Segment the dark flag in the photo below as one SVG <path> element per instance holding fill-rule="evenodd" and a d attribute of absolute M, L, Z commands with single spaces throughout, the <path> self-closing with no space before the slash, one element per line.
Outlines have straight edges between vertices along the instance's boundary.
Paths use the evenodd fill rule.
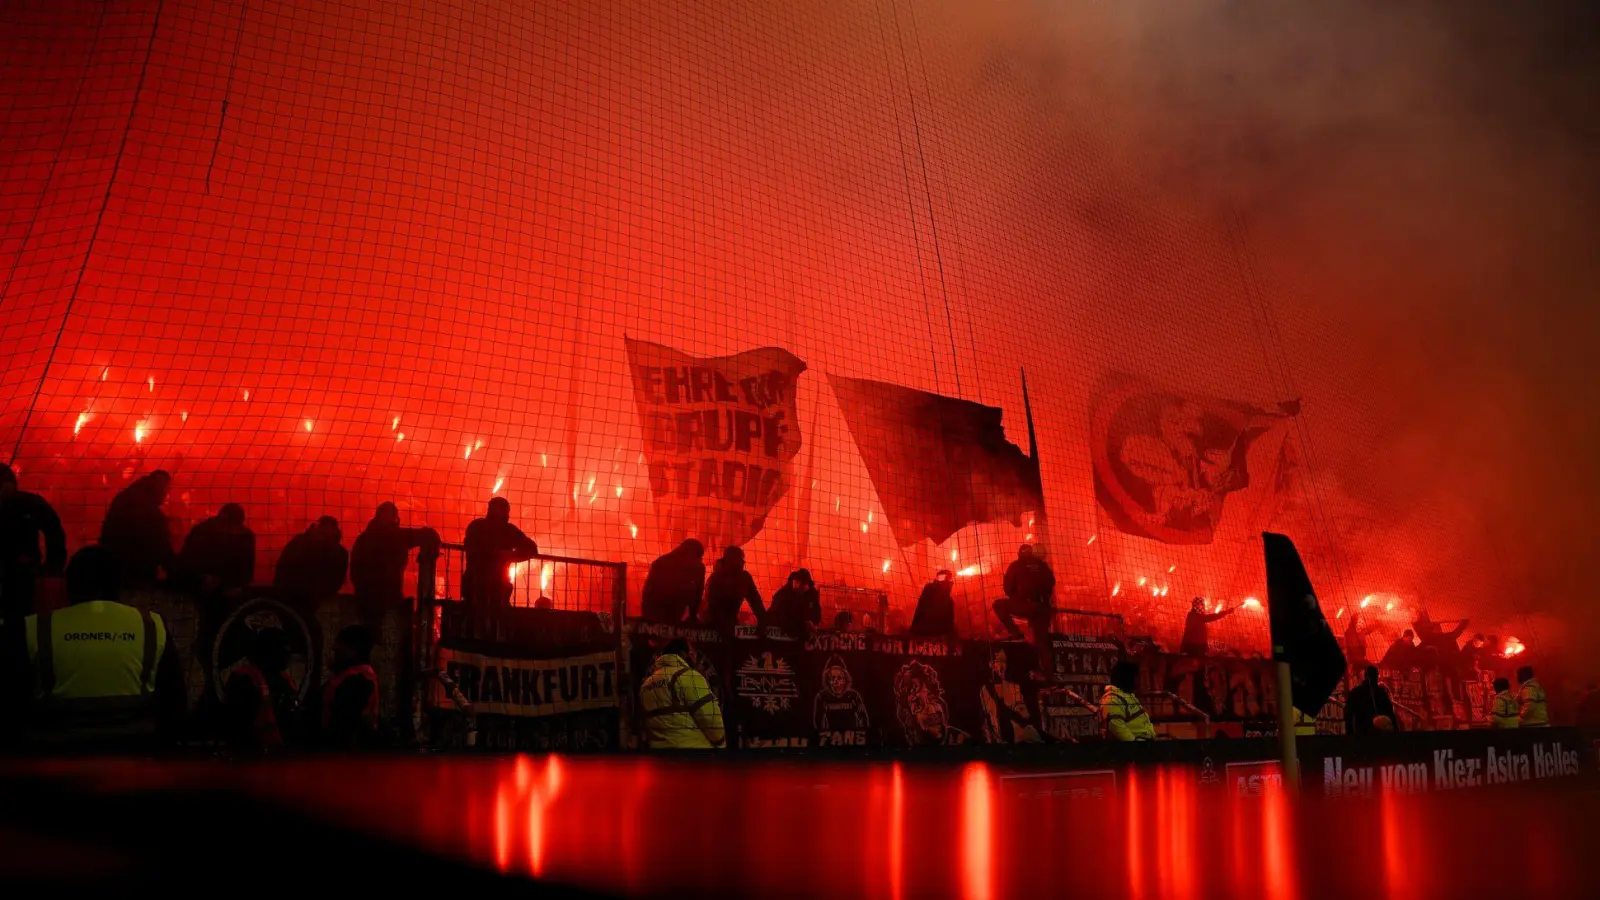
<path fill-rule="evenodd" d="M 1252 443 L 1279 421 L 1298 413 L 1298 402 L 1283 403 L 1273 412 L 1240 402 L 1167 393 L 1135 376 L 1111 375 L 1101 381 L 1091 408 L 1091 451 L 1097 500 L 1119 530 L 1128 534 L 1174 544 L 1210 544 L 1222 515 L 1225 495 L 1249 486 L 1247 459 Z"/>
<path fill-rule="evenodd" d="M 829 375 L 829 380 L 900 546 L 909 546 L 926 537 L 939 544 L 969 523 L 1007 521 L 1020 526 L 1024 514 L 1043 510 L 1038 464 L 1005 438 L 1001 409 L 886 383 Z"/>
<path fill-rule="evenodd" d="M 788 490 L 790 465 L 802 442 L 796 414 L 796 383 L 806 364 L 782 348 L 762 348 L 722 357 L 698 358 L 658 344 L 625 339 L 644 438 L 660 541 L 672 546 L 686 538 L 697 538 L 712 549 L 741 545 L 761 531 L 768 512 Z"/>
<path fill-rule="evenodd" d="M 1309 716 L 1317 716 L 1346 673 L 1346 657 L 1323 614 L 1296 547 L 1287 536 L 1263 532 L 1267 580 L 1271 640 L 1274 660 L 1289 663 L 1294 706 Z"/>

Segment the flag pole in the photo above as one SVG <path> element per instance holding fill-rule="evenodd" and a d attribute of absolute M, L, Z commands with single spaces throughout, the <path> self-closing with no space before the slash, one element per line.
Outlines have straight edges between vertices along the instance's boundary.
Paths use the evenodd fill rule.
<path fill-rule="evenodd" d="M 1287 792 L 1292 796 L 1298 793 L 1300 781 L 1290 663 L 1279 658 L 1275 663 L 1277 685 L 1279 742 L 1284 782 Z M 1281 652 L 1281 648 L 1275 647 L 1275 651 Z"/>
<path fill-rule="evenodd" d="M 1036 511 L 1033 532 L 1033 544 L 1044 549 L 1047 559 L 1049 554 L 1048 525 L 1043 493 L 1042 469 L 1040 465 L 1038 444 L 1027 384 L 1025 368 L 1019 368 L 1029 443 L 1029 457 L 1034 462 L 1036 469 L 1040 469 L 1040 509 Z"/>

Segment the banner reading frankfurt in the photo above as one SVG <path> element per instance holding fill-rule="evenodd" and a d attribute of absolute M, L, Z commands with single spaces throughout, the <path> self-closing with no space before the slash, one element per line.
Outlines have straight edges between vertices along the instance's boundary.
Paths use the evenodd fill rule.
<path fill-rule="evenodd" d="M 782 348 L 762 348 L 724 357 L 697 358 L 658 344 L 625 339 L 643 431 L 660 540 L 668 546 L 693 536 L 713 548 L 742 545 L 761 531 L 769 510 L 788 490 L 790 463 L 802 444 L 796 412 L 796 383 L 806 364 Z"/>
<path fill-rule="evenodd" d="M 829 375 L 829 380 L 900 546 L 908 546 L 925 537 L 940 544 L 968 523 L 1007 521 L 1020 526 L 1023 514 L 1043 509 L 1038 464 L 1005 438 L 1001 409 L 886 383 Z"/>
<path fill-rule="evenodd" d="M 1227 494 L 1248 486 L 1247 456 L 1252 443 L 1279 421 L 1298 413 L 1298 401 L 1283 403 L 1275 413 L 1236 401 L 1170 394 L 1132 375 L 1111 375 L 1102 379 L 1091 406 L 1091 451 L 1097 500 L 1120 531 L 1172 544 L 1206 544 L 1212 541 Z"/>

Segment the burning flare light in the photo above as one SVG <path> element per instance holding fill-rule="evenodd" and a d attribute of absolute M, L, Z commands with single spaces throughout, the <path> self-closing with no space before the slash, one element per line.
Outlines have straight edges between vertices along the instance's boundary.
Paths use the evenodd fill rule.
<path fill-rule="evenodd" d="M 1247 597 L 1243 602 L 1242 606 L 1251 609 L 1261 609 L 1261 601 L 1255 597 Z"/>

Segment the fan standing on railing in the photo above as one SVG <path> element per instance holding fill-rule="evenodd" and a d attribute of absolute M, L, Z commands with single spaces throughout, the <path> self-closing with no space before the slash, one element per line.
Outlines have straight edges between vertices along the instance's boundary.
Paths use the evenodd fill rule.
<path fill-rule="evenodd" d="M 513 588 L 509 570 L 513 564 L 531 559 L 539 553 L 536 543 L 510 522 L 510 503 L 505 498 L 495 497 L 489 501 L 486 516 L 470 522 L 464 537 L 465 569 L 463 576 L 463 598 L 466 602 L 489 606 L 503 606 L 509 604 Z"/>

